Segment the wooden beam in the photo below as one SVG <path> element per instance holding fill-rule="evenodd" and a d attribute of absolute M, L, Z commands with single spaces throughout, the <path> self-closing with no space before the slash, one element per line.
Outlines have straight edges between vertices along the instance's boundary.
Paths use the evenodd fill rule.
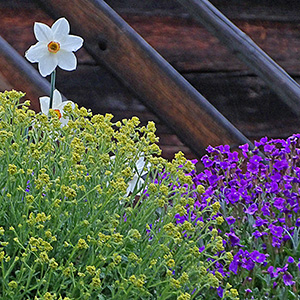
<path fill-rule="evenodd" d="M 23 57 L 0 36 L 0 72 L 10 86 L 11 86 L 15 89 L 26 93 L 26 99 L 31 99 L 31 108 L 37 111 L 41 110 L 40 109 L 38 98 L 44 95 L 50 95 L 50 83 L 40 75 L 38 71 Z"/>
<path fill-rule="evenodd" d="M 245 143 L 251 144 L 246 137 L 242 134 L 226 119 L 147 43 L 118 15 L 104 1 L 94 0 L 76 0 L 72 1 L 56 0 L 40 0 L 48 12 L 55 18 L 64 16 L 69 20 L 74 33 L 81 36 L 85 39 L 84 47 L 94 58 L 98 62 L 107 66 L 125 84 L 138 95 L 140 99 L 174 130 L 179 137 L 199 156 L 203 154 L 200 150 L 209 145 L 228 144 L 232 146 Z"/>
<path fill-rule="evenodd" d="M 293 112 L 300 116 L 300 87 L 296 81 L 292 79 L 289 75 L 260 48 L 243 32 L 228 19 L 207 0 L 176 0 L 179 2 L 189 11 L 192 16 L 204 26 L 222 42 L 255 73 L 264 80 L 267 85 L 293 110 Z"/>

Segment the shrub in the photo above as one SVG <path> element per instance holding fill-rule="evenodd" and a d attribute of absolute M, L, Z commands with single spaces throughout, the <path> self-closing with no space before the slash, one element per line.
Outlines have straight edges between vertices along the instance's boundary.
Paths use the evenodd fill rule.
<path fill-rule="evenodd" d="M 90 111 L 67 104 L 64 108 L 64 118 L 70 121 L 63 127 L 55 110 L 50 110 L 49 115 L 37 114 L 28 108 L 29 103 L 20 104 L 19 100 L 24 94 L 13 91 L 0 94 L 0 246 L 0 291 L 1 299 L 48 299 L 171 299 L 215 299 L 220 288 L 226 288 L 226 298 L 237 299 L 237 291 L 227 285 L 224 271 L 232 259 L 232 255 L 223 251 L 224 240 L 218 231 L 220 220 L 213 217 L 218 214 L 219 206 L 215 203 L 200 210 L 195 207 L 183 223 L 177 222 L 178 217 L 187 214 L 186 204 L 193 207 L 197 190 L 193 190 L 192 178 L 184 174 L 192 171 L 194 167 L 180 152 L 171 163 L 161 158 L 153 123 L 140 127 L 138 118 L 112 123 L 112 115 L 93 115 Z"/>

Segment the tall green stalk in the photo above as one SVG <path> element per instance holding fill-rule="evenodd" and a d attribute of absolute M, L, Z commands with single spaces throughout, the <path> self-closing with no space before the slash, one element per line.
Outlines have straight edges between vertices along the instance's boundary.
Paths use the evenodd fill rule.
<path fill-rule="evenodd" d="M 55 68 L 54 70 L 51 74 L 51 84 L 50 99 L 50 103 L 49 108 L 52 108 L 53 102 L 53 95 L 55 88 L 56 72 Z"/>

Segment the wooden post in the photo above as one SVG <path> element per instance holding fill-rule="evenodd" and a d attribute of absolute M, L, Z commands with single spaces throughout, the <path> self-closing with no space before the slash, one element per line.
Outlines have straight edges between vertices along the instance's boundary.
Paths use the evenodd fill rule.
<path fill-rule="evenodd" d="M 0 36 L 0 72 L 12 88 L 26 93 L 26 99 L 31 99 L 31 108 L 37 111 L 41 110 L 40 109 L 38 98 L 45 95 L 50 95 L 50 84 L 47 80 L 42 77 L 36 69 Z"/>
<path fill-rule="evenodd" d="M 59 0 L 39 0 L 50 14 L 56 18 L 64 16 L 70 21 L 71 29 L 74 33 L 83 37 L 85 41 L 84 46 L 97 62 L 106 66 L 128 87 L 135 92 L 141 101 L 150 108 L 176 132 L 183 142 L 191 148 L 193 152 L 199 156 L 203 155 L 203 148 L 210 145 L 228 144 L 232 146 L 247 143 L 251 144 L 246 137 L 242 134 L 223 116 L 147 43 L 112 9 L 104 1 L 94 0 L 75 0 L 71 1 Z"/>
<path fill-rule="evenodd" d="M 191 15 L 205 27 L 214 35 L 226 46 L 257 75 L 279 96 L 281 100 L 287 104 L 292 109 L 294 113 L 300 116 L 300 87 L 298 83 L 289 76 L 287 72 L 276 63 L 243 32 L 231 22 L 207 0 L 176 0 L 179 2 L 189 11 Z"/>

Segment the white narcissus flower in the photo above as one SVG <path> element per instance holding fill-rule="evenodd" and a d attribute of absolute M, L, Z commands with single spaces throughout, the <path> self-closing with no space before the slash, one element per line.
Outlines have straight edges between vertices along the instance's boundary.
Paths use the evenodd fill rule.
<path fill-rule="evenodd" d="M 62 97 L 58 90 L 55 89 L 53 93 L 53 101 L 52 108 L 57 114 L 62 124 L 62 127 L 68 124 L 69 119 L 63 117 L 64 111 L 63 109 L 66 104 L 71 103 L 73 109 L 75 108 L 75 104 L 71 101 L 62 101 Z M 48 116 L 49 112 L 50 101 L 50 97 L 46 96 L 44 96 L 39 98 L 41 110 L 42 113 Z"/>
<path fill-rule="evenodd" d="M 35 36 L 38 41 L 35 45 L 31 46 L 25 53 L 25 57 L 32 63 L 38 62 L 38 68 L 41 75 L 45 77 L 53 72 L 58 65 L 62 69 L 69 71 L 75 70 L 77 65 L 77 60 L 75 55 L 73 52 L 77 51 L 83 45 L 83 40 L 80 36 L 69 35 L 70 27 L 68 21 L 64 18 L 60 18 L 50 27 L 42 23 L 36 22 L 34 25 L 34 32 Z"/>
<path fill-rule="evenodd" d="M 129 181 L 126 196 L 127 196 L 136 189 L 137 190 L 139 190 L 142 186 L 144 182 L 144 179 L 141 177 L 147 174 L 151 165 L 152 164 L 148 163 L 145 169 L 145 163 L 144 158 L 143 156 L 139 158 L 136 164 L 136 172 L 134 172 L 133 180 Z M 140 193 L 137 193 L 137 195 L 140 195 Z"/>

